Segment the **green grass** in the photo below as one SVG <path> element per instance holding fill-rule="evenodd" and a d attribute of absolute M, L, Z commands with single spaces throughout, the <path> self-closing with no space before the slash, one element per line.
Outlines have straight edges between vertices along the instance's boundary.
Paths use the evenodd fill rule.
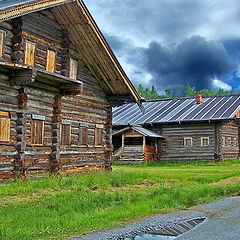
<path fill-rule="evenodd" d="M 113 227 L 134 219 L 180 209 L 185 209 L 189 207 L 239 193 L 240 181 L 240 160 L 221 163 L 191 164 L 168 164 L 164 165 L 152 164 L 146 164 L 139 166 L 115 166 L 112 173 L 106 172 L 97 172 L 85 174 L 47 178 L 26 182 L 18 182 L 7 185 L 0 186 L 0 239 L 63 239 L 73 235 Z"/>

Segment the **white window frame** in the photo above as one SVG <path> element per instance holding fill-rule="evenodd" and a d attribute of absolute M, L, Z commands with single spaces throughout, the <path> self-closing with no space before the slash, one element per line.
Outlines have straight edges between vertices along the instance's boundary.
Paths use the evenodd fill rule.
<path fill-rule="evenodd" d="M 226 147 L 226 137 L 222 137 L 222 147 Z"/>
<path fill-rule="evenodd" d="M 227 137 L 227 146 L 230 147 L 232 146 L 232 138 L 231 137 Z"/>
<path fill-rule="evenodd" d="M 201 137 L 201 146 L 204 147 L 209 146 L 210 142 L 209 137 Z M 203 144 L 205 139 L 206 140 L 208 141 L 208 144 L 206 145 Z"/>
<path fill-rule="evenodd" d="M 192 137 L 184 137 L 184 146 L 187 147 L 191 147 L 193 144 Z M 188 139 L 189 140 L 191 141 L 191 145 L 187 145 L 186 143 Z"/>

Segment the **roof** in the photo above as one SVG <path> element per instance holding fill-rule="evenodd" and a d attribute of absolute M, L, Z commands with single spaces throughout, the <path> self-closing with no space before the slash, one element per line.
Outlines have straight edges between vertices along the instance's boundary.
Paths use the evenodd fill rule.
<path fill-rule="evenodd" d="M 159 134 L 152 131 L 148 129 L 144 128 L 140 126 L 130 126 L 128 127 L 127 127 L 118 131 L 113 133 L 113 137 L 114 135 L 118 135 L 131 129 L 134 130 L 142 135 L 146 136 L 147 137 L 161 138 L 165 138 L 163 136 L 159 135 Z"/>
<path fill-rule="evenodd" d="M 126 104 L 120 107 L 113 108 L 113 125 L 117 126 L 132 125 L 156 124 L 167 123 L 189 122 L 200 121 L 221 120 L 234 119 L 237 111 L 240 110 L 240 95 L 230 95 L 226 96 L 218 96 L 204 97 L 202 104 L 195 104 L 195 98 L 186 98 L 172 99 L 162 100 L 148 101 L 143 103 L 143 107 L 145 108 L 145 112 L 143 113 L 140 111 L 136 104 L 132 103 L 130 104 Z"/>
<path fill-rule="evenodd" d="M 131 96 L 136 102 L 140 103 L 140 97 L 136 90 L 119 63 L 104 37 L 82 0 L 19 0 L 0 0 L 0 22 L 15 18 L 24 15 L 34 12 L 50 8 L 58 23 L 65 29 L 69 30 L 69 36 L 72 42 L 76 47 L 81 57 L 87 65 L 92 74 L 95 76 L 104 90 L 109 96 L 114 95 L 127 96 Z"/>

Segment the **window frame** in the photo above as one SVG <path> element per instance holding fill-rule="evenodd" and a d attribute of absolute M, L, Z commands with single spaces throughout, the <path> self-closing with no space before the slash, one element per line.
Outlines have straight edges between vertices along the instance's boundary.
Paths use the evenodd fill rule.
<path fill-rule="evenodd" d="M 3 58 L 5 54 L 5 47 L 6 35 L 6 31 L 2 30 L 0 30 L 0 58 Z"/>
<path fill-rule="evenodd" d="M 184 147 L 192 147 L 193 145 L 193 141 L 192 137 L 184 137 L 184 139 L 183 143 Z M 186 144 L 188 139 L 189 140 L 191 141 L 191 145 L 188 145 Z"/>
<path fill-rule="evenodd" d="M 31 125 L 31 145 L 34 146 L 43 146 L 44 144 L 44 133 L 45 123 L 45 119 L 42 119 L 32 118 Z M 34 124 L 38 122 L 41 122 L 42 126 L 40 127 L 42 128 L 41 131 L 42 129 L 41 134 L 41 143 L 36 142 L 38 143 L 35 142 L 37 141 L 33 139 L 35 138 L 34 134 L 37 134 L 35 130 L 34 131 L 34 127 L 36 130 L 37 125 Z"/>
<path fill-rule="evenodd" d="M 210 141 L 209 137 L 201 137 L 201 147 L 206 147 L 210 145 Z M 208 142 L 208 144 L 206 145 L 204 145 L 204 140 L 207 140 Z"/>
<path fill-rule="evenodd" d="M 71 129 L 71 125 L 72 124 L 63 122 L 61 123 L 60 138 L 60 144 L 63 146 L 70 146 L 71 144 L 71 133 L 72 127 Z M 69 139 L 68 137 L 69 141 L 66 143 L 67 142 L 63 142 L 66 138 L 65 136 L 64 138 L 62 137 L 66 135 L 63 135 L 63 127 L 65 126 L 69 126 L 69 137 L 68 135 Z"/>
<path fill-rule="evenodd" d="M 81 126 L 80 124 L 79 131 L 79 141 L 78 141 L 80 146 L 87 146 L 88 144 L 88 139 L 89 141 L 88 136 L 88 130 L 87 126 Z M 85 141 L 83 140 L 85 139 Z M 85 138 L 84 137 L 85 135 Z"/>
<path fill-rule="evenodd" d="M 232 138 L 231 137 L 227 137 L 227 147 L 231 147 L 232 145 Z"/>
<path fill-rule="evenodd" d="M 25 43 L 24 59 L 24 64 L 25 64 L 31 67 L 34 67 L 36 62 L 36 53 L 37 47 L 35 42 L 28 40 L 26 40 Z M 27 51 L 27 47 L 28 43 L 29 45 L 33 45 L 34 46 L 34 50 L 33 63 L 28 64 L 30 63 L 28 62 L 27 61 L 27 53 L 26 55 Z"/>
<path fill-rule="evenodd" d="M 7 127 L 7 132 L 5 132 L 5 139 L 3 136 L 2 132 L 0 132 L 0 142 L 1 144 L 8 143 L 10 142 L 11 134 L 11 120 L 9 114 L 9 112 L 0 112 L 0 128 L 2 123 L 2 121 L 4 122 L 5 120 L 5 123 L 7 123 L 6 129 Z M 2 120 L 3 118 L 4 120 Z"/>
<path fill-rule="evenodd" d="M 222 147 L 226 147 L 226 137 L 222 137 Z"/>
<path fill-rule="evenodd" d="M 55 50 L 48 49 L 47 51 L 46 64 L 45 69 L 47 72 L 51 72 L 54 73 L 56 69 L 56 65 L 57 53 Z M 54 63 L 52 64 L 49 64 L 51 59 L 51 57 L 50 57 L 53 52 L 54 54 Z M 53 64 L 53 69 L 52 70 L 52 66 Z"/>
<path fill-rule="evenodd" d="M 103 146 L 103 137 L 104 139 L 103 134 L 103 128 L 96 127 L 94 133 L 94 145 L 97 146 Z"/>
<path fill-rule="evenodd" d="M 69 69 L 69 78 L 77 80 L 75 79 L 77 79 L 78 69 L 78 63 L 77 59 L 75 59 L 71 57 L 70 56 Z"/>

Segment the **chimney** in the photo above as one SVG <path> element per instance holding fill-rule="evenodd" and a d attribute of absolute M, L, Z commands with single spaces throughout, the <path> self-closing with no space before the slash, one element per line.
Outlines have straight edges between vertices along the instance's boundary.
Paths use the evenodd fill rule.
<path fill-rule="evenodd" d="M 202 104 L 203 103 L 203 99 L 201 94 L 198 94 L 195 96 L 195 100 L 196 104 Z"/>

